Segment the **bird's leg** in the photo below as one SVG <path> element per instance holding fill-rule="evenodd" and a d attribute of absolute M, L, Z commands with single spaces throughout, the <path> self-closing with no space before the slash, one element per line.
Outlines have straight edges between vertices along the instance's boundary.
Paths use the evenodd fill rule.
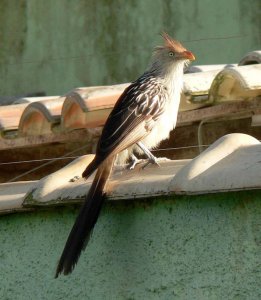
<path fill-rule="evenodd" d="M 129 171 L 130 170 L 133 170 L 137 164 L 144 162 L 144 161 L 143 159 L 139 159 L 133 154 L 131 154 L 130 158 L 130 162 L 128 166 Z"/>
<path fill-rule="evenodd" d="M 142 167 L 143 169 L 149 165 L 150 164 L 157 164 L 155 165 L 160 166 L 157 161 L 157 158 L 148 150 L 150 149 L 147 149 L 143 143 L 139 142 L 136 142 L 137 146 L 141 149 L 148 158 L 148 160 L 146 164 Z"/>
<path fill-rule="evenodd" d="M 157 159 L 150 151 L 142 142 L 138 142 L 136 143 L 138 147 L 142 150 L 147 157 L 149 159 L 150 163 L 157 164 Z"/>
<path fill-rule="evenodd" d="M 151 153 L 149 149 L 147 149 L 145 145 L 141 142 L 137 142 L 137 147 L 138 145 L 140 149 L 144 152 L 148 159 L 146 163 L 142 168 L 144 169 L 145 168 L 150 164 L 155 164 L 160 167 L 159 161 L 168 161 L 169 159 L 165 157 L 156 157 Z"/>
<path fill-rule="evenodd" d="M 136 165 L 141 163 L 146 162 L 146 164 L 142 167 L 143 169 L 149 165 L 150 163 L 155 164 L 159 166 L 159 165 L 157 162 L 157 158 L 147 149 L 143 143 L 139 142 L 136 142 L 137 146 L 142 150 L 147 157 L 147 159 L 146 160 L 142 159 L 138 159 L 134 154 L 131 154 L 130 159 L 131 160 L 129 166 L 128 164 L 128 169 L 132 170 L 133 169 L 134 169 Z"/>

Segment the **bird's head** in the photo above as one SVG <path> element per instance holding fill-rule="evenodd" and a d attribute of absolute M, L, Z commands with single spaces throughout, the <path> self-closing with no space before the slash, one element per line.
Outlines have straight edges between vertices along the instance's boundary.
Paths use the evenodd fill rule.
<path fill-rule="evenodd" d="M 191 61 L 195 60 L 195 56 L 192 52 L 187 50 L 180 42 L 171 38 L 168 34 L 164 32 L 162 36 L 164 40 L 164 45 L 156 47 L 154 50 L 154 53 L 152 59 L 152 67 L 158 68 L 162 70 L 171 68 L 171 69 L 176 66 L 181 66 L 183 69 L 184 65 L 188 65 Z"/>

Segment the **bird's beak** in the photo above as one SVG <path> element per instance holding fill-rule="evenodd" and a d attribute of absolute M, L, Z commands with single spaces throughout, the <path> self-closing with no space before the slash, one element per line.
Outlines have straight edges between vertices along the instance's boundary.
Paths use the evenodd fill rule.
<path fill-rule="evenodd" d="M 195 57 L 192 52 L 188 51 L 183 51 L 185 52 L 182 52 L 180 56 L 185 59 L 191 60 L 191 61 L 195 60 Z"/>

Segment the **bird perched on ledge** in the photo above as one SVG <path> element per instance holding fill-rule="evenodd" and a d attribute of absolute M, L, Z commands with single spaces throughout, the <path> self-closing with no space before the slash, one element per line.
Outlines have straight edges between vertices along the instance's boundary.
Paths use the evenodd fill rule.
<path fill-rule="evenodd" d="M 111 173 L 114 162 L 117 155 L 121 155 L 122 151 L 128 149 L 129 156 L 139 148 L 147 154 L 150 162 L 156 163 L 156 158 L 151 154 L 149 150 L 155 147 L 163 140 L 169 137 L 170 131 L 175 127 L 176 123 L 181 92 L 183 84 L 183 73 L 184 65 L 195 59 L 194 55 L 175 40 L 165 33 L 163 33 L 164 45 L 155 48 L 150 65 L 143 75 L 126 88 L 116 103 L 105 124 L 97 146 L 96 154 L 93 160 L 87 167 L 81 176 L 88 178 L 93 172 L 97 170 L 96 174 L 88 194 L 70 233 L 58 264 L 55 277 L 57 278 L 60 273 L 68 274 L 72 272 L 78 260 L 82 250 L 86 247 L 93 229 L 96 222 L 105 199 L 106 184 Z"/>

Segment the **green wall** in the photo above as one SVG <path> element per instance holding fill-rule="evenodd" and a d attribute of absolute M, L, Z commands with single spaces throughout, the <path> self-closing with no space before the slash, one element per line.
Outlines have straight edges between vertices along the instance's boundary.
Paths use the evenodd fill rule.
<path fill-rule="evenodd" d="M 111 201 L 105 205 L 94 231 L 93 236 L 86 250 L 81 257 L 76 269 L 70 276 L 53 279 L 55 266 L 78 210 L 72 207 L 58 208 L 42 211 L 1 216 L 0 221 L 0 262 L 1 266 L 0 279 L 0 300 L 54 299 L 150 299 L 194 299 L 205 300 L 214 299 L 261 299 L 261 218 L 261 191 L 253 191 L 199 196 L 188 196 L 142 201 Z"/>
<path fill-rule="evenodd" d="M 194 51 L 197 57 L 197 64 L 237 63 L 246 52 L 261 48 L 261 20 L 259 15 L 261 3 L 259 0 L 221 0 L 217 1 L 209 0 L 154 0 L 134 0 L 130 1 L 110 0 L 55 0 L 0 0 L 0 100 L 3 104 L 11 96 L 39 92 L 43 92 L 49 95 L 60 95 L 75 87 L 91 85 L 111 84 L 131 81 L 144 71 L 150 57 L 152 48 L 160 42 L 159 34 L 163 29 L 182 40 L 188 48 Z"/>

